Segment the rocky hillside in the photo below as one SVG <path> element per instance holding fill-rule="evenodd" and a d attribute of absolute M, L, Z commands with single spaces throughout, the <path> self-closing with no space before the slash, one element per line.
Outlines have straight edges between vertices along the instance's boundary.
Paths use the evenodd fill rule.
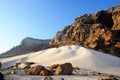
<path fill-rule="evenodd" d="M 21 44 L 15 47 L 14 47 L 8 51 L 4 53 L 0 54 L 0 58 L 13 56 L 18 55 L 19 55 L 23 54 L 37 51 L 42 49 L 48 46 L 48 43 L 52 40 L 42 40 L 41 38 L 41 40 L 28 37 L 24 39 L 21 41 Z"/>
<path fill-rule="evenodd" d="M 64 28 L 63 30 L 58 32 L 54 38 L 49 44 L 53 46 L 53 45 L 55 46 L 72 45 L 81 45 L 85 47 L 90 48 L 107 53 L 113 55 L 120 57 L 120 5 L 118 5 L 118 6 L 110 8 L 107 10 L 102 10 L 97 12 L 93 14 L 86 14 L 75 19 L 73 23 L 72 24 L 65 27 Z"/>

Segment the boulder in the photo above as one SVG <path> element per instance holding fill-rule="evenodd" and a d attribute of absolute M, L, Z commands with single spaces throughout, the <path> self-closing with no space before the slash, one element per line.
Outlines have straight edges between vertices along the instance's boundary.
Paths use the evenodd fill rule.
<path fill-rule="evenodd" d="M 49 70 L 45 68 L 41 70 L 39 75 L 42 76 L 49 76 L 54 74 Z"/>
<path fill-rule="evenodd" d="M 37 66 L 30 68 L 28 74 L 31 75 L 39 75 L 42 70 L 46 68 L 45 67 L 40 65 L 37 65 Z"/>
<path fill-rule="evenodd" d="M 60 64 L 55 64 L 51 66 L 53 68 L 51 69 L 56 69 Z"/>
<path fill-rule="evenodd" d="M 56 68 L 61 64 L 53 64 L 52 66 L 46 67 L 53 73 L 55 73 Z"/>
<path fill-rule="evenodd" d="M 56 69 L 55 74 L 60 75 L 71 75 L 73 71 L 73 68 L 71 63 L 66 63 L 59 65 Z"/>
<path fill-rule="evenodd" d="M 48 75 L 48 71 L 45 69 L 43 69 L 41 70 L 39 75 L 42 76 L 47 76 Z"/>
<path fill-rule="evenodd" d="M 4 80 L 4 76 L 0 71 L 0 80 Z"/>

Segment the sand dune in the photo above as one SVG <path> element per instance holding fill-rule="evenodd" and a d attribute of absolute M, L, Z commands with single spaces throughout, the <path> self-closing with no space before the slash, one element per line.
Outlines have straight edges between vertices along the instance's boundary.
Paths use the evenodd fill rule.
<path fill-rule="evenodd" d="M 99 52 L 89 49 L 79 46 L 75 45 L 71 46 L 64 46 L 57 48 L 53 48 L 49 49 L 36 52 L 27 54 L 26 55 L 22 55 L 13 57 L 0 59 L 0 61 L 1 61 L 3 65 L 2 64 L 2 68 L 6 68 L 11 66 L 15 64 L 17 62 L 31 61 L 36 63 L 37 64 L 35 65 L 40 64 L 45 66 L 54 64 L 58 63 L 62 64 L 61 63 L 69 62 L 73 64 L 75 66 L 79 66 L 81 68 L 89 69 L 105 73 L 116 75 L 120 75 L 120 58 L 115 57 L 107 54 L 102 54 L 104 53 Z"/>

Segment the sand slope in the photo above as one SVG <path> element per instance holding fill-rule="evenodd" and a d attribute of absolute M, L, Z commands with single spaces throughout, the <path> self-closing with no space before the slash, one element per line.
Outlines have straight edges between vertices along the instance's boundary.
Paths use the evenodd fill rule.
<path fill-rule="evenodd" d="M 116 75 L 120 75 L 120 58 L 115 57 L 107 54 L 102 54 L 104 53 L 99 52 L 89 49 L 76 45 L 72 45 L 74 46 L 64 46 L 57 48 L 53 48 L 49 49 L 36 52 L 27 54 L 26 55 L 22 55 L 9 58 L 5 58 L 1 59 L 0 60 L 2 63 L 2 68 L 6 68 L 11 66 L 15 64 L 17 62 L 31 61 L 37 63 L 37 64 L 35 65 L 40 64 L 45 66 L 54 64 L 58 63 L 62 64 L 61 63 L 69 62 L 73 64 L 75 66 L 79 66 L 81 68 L 89 69 L 97 71 L 106 73 Z"/>

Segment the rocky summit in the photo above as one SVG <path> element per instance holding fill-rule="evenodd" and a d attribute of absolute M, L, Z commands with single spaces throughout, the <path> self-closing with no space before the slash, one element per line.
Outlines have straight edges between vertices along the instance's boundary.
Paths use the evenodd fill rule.
<path fill-rule="evenodd" d="M 107 10 L 102 10 L 97 12 L 93 14 L 86 14 L 75 19 L 73 23 L 72 24 L 67 26 L 63 28 L 63 30 L 58 32 L 51 42 L 49 44 L 52 46 L 56 46 L 73 45 L 80 45 L 89 48 L 109 54 L 120 57 L 120 5 L 118 5 L 118 6 L 110 8 Z"/>

